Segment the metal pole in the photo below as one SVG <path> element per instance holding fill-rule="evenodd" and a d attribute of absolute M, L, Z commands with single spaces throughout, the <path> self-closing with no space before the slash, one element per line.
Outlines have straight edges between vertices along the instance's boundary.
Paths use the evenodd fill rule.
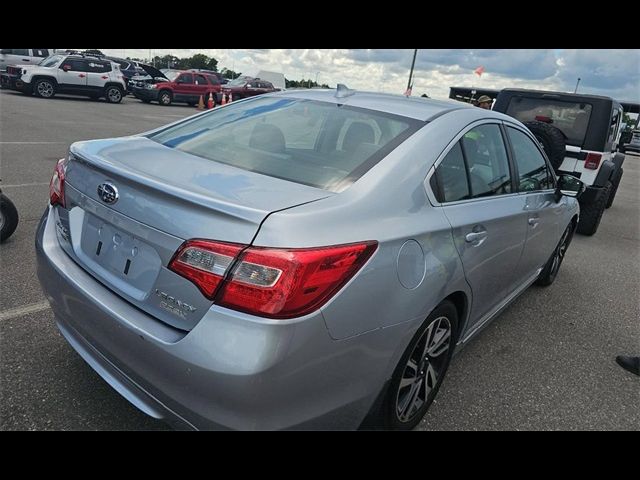
<path fill-rule="evenodd" d="M 575 93 L 573 94 L 577 93 L 578 86 L 581 80 L 581 78 L 578 78 L 577 81 L 575 89 L 573 93 Z"/>
<path fill-rule="evenodd" d="M 412 78 L 415 62 L 418 49 L 415 49 L 411 66 L 410 74 L 407 86 L 407 88 L 408 90 L 411 86 Z"/>

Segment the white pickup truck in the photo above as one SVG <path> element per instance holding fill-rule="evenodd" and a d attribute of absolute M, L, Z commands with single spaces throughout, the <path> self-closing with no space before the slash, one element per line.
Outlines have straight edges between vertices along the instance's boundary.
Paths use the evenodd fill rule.
<path fill-rule="evenodd" d="M 36 65 L 43 59 L 56 52 L 56 49 L 0 49 L 0 71 L 6 71 L 7 65 Z"/>

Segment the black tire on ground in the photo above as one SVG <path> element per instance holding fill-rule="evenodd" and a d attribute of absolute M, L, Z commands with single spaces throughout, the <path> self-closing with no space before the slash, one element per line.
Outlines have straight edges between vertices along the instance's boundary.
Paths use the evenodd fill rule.
<path fill-rule="evenodd" d="M 435 397 L 442 383 L 449 365 L 456 342 L 458 325 L 457 311 L 453 303 L 445 301 L 434 309 L 415 334 L 401 358 L 388 385 L 384 398 L 379 407 L 379 411 L 372 415 L 373 420 L 366 428 L 380 428 L 398 430 L 410 430 L 419 424 Z M 410 362 L 415 359 L 415 377 L 423 374 L 422 383 L 407 384 L 407 380 L 412 381 Z M 430 361 L 423 363 L 423 355 L 427 355 Z M 411 392 L 415 392 L 415 406 L 413 405 Z M 438 336 L 441 332 L 449 335 L 442 337 L 442 342 Z M 435 380 L 428 372 L 437 372 Z M 449 346 L 446 351 L 440 351 L 445 344 Z M 431 389 L 422 387 L 430 383 Z M 444 322 L 441 318 L 445 318 L 448 324 Z M 400 420 L 404 413 L 405 418 Z M 435 349 L 430 352 L 430 347 Z"/>
<path fill-rule="evenodd" d="M 47 79 L 40 79 L 35 82 L 33 89 L 35 95 L 42 98 L 51 98 L 55 96 L 56 90 L 56 85 L 54 81 Z"/>
<path fill-rule="evenodd" d="M 612 189 L 612 185 L 611 182 L 607 181 L 606 186 L 600 189 L 592 203 L 580 203 L 580 217 L 577 229 L 578 233 L 589 236 L 595 234 L 597 230 L 603 214 Z"/>
<path fill-rule="evenodd" d="M 609 196 L 606 206 L 607 209 L 611 207 L 614 201 L 623 173 L 624 172 L 622 167 L 620 167 L 619 172 L 616 179 L 612 182 L 612 189 Z"/>
<path fill-rule="evenodd" d="M 561 237 L 559 242 L 551 256 L 541 272 L 536 282 L 537 285 L 544 286 L 548 286 L 552 284 L 556 277 L 574 234 L 576 226 L 573 220 L 566 228 Z"/>
<path fill-rule="evenodd" d="M 170 91 L 168 90 L 163 90 L 159 92 L 158 97 L 158 103 L 163 106 L 167 106 L 171 105 L 172 101 L 172 95 Z"/>
<path fill-rule="evenodd" d="M 111 85 L 105 88 L 104 95 L 107 102 L 116 104 L 121 102 L 124 96 L 122 87 Z"/>
<path fill-rule="evenodd" d="M 566 142 L 563 133 L 557 128 L 544 122 L 536 121 L 523 122 L 525 126 L 531 131 L 541 144 L 553 168 L 557 172 L 564 159 L 566 148 Z"/>
<path fill-rule="evenodd" d="M 19 218 L 17 210 L 12 202 L 4 194 L 0 194 L 0 242 L 3 242 L 13 234 L 17 227 Z"/>

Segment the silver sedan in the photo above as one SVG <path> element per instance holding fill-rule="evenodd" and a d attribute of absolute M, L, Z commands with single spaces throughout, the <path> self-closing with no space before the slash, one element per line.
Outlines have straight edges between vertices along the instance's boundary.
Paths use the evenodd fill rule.
<path fill-rule="evenodd" d="M 49 203 L 37 231 L 38 274 L 62 334 L 77 352 L 115 389 L 144 412 L 180 428 L 287 429 L 414 428 L 437 394 L 453 355 L 532 283 L 552 284 L 568 248 L 579 214 L 580 180 L 556 176 L 538 142 L 523 125 L 511 117 L 459 103 L 357 92 L 340 85 L 336 90 L 287 91 L 239 101 L 137 136 L 77 142 L 56 166 L 51 183 Z"/>

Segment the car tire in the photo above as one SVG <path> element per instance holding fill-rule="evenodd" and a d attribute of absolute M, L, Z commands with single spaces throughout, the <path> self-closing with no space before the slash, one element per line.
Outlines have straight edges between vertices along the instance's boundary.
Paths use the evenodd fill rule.
<path fill-rule="evenodd" d="M 56 85 L 54 81 L 49 79 L 40 79 L 35 82 L 33 90 L 36 96 L 43 98 L 51 98 L 55 96 L 56 90 Z"/>
<path fill-rule="evenodd" d="M 563 133 L 557 128 L 544 122 L 536 121 L 523 122 L 525 126 L 531 131 L 541 144 L 553 168 L 557 172 L 563 162 L 566 150 L 566 141 Z"/>
<path fill-rule="evenodd" d="M 110 103 L 116 104 L 121 102 L 124 96 L 123 93 L 123 89 L 120 87 L 111 85 L 106 87 L 105 90 L 104 95 L 107 102 Z"/>
<path fill-rule="evenodd" d="M 171 105 L 172 101 L 172 95 L 170 91 L 168 90 L 163 90 L 159 92 L 158 97 L 158 103 L 163 106 L 167 106 Z"/>
<path fill-rule="evenodd" d="M 612 206 L 624 171 L 622 167 L 620 167 L 619 170 L 619 174 L 618 174 L 616 179 L 612 182 L 612 188 L 607 201 L 606 206 L 607 209 L 611 207 Z"/>
<path fill-rule="evenodd" d="M 4 194 L 0 194 L 0 242 L 3 242 L 13 234 L 17 227 L 19 219 L 17 210 L 13 203 Z"/>
<path fill-rule="evenodd" d="M 377 411 L 370 415 L 366 428 L 381 428 L 395 430 L 411 430 L 419 424 L 438 392 L 450 363 L 457 338 L 458 321 L 457 308 L 449 301 L 444 301 L 433 310 L 414 335 L 396 367 Z"/>
<path fill-rule="evenodd" d="M 576 226 L 573 220 L 566 228 L 561 237 L 559 242 L 551 256 L 543 268 L 536 282 L 537 285 L 544 286 L 548 286 L 553 283 L 563 261 L 574 234 Z"/>
<path fill-rule="evenodd" d="M 606 186 L 601 189 L 597 194 L 593 202 L 589 203 L 580 203 L 580 217 L 577 228 L 578 233 L 589 236 L 595 234 L 598 228 L 613 186 L 610 181 L 607 181 Z"/>

